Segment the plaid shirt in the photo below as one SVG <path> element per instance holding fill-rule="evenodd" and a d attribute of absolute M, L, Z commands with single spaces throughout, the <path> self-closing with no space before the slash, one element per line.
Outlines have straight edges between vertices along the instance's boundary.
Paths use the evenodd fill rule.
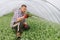
<path fill-rule="evenodd" d="M 21 13 L 20 9 L 16 10 L 14 12 L 13 18 L 12 18 L 10 26 L 13 27 L 14 22 L 17 22 L 17 18 L 21 17 L 25 14 L 23 13 Z M 21 23 L 25 22 L 25 19 L 23 19 L 20 23 L 23 24 Z"/>

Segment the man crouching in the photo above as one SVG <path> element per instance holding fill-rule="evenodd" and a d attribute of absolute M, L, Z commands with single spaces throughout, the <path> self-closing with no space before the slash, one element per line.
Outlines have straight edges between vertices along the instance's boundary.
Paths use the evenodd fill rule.
<path fill-rule="evenodd" d="M 25 5 L 21 5 L 21 9 L 20 7 L 19 9 L 14 11 L 14 13 L 11 23 L 11 27 L 16 30 L 16 36 L 19 37 L 21 36 L 21 28 L 23 25 L 24 28 L 28 28 L 28 26 L 26 22 L 25 21 L 26 18 L 28 18 L 28 14 L 26 14 L 27 8 L 27 6 Z"/>

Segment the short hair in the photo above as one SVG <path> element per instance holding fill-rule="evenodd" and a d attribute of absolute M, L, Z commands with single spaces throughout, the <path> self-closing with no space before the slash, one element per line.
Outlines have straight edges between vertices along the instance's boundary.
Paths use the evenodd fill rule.
<path fill-rule="evenodd" d="M 23 4 L 23 5 L 20 6 L 22 7 L 27 7 L 27 6 Z"/>

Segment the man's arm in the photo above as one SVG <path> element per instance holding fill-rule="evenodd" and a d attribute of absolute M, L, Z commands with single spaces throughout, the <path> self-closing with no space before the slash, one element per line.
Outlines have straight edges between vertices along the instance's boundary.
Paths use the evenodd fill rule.
<path fill-rule="evenodd" d="M 19 22 L 26 18 L 28 18 L 28 15 L 26 14 L 24 14 L 24 16 L 17 18 L 17 22 Z"/>
<path fill-rule="evenodd" d="M 28 18 L 28 15 L 25 14 L 24 16 L 17 18 L 17 20 L 13 26 L 14 27 L 18 25 L 18 23 L 22 21 L 23 19 Z"/>

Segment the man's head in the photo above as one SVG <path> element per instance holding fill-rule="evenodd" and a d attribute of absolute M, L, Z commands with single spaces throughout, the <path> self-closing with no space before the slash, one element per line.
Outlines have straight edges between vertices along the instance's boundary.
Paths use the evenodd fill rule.
<path fill-rule="evenodd" d="M 26 12 L 27 8 L 27 6 L 23 4 L 22 6 L 21 4 L 21 12 L 24 12 L 22 13 Z"/>

